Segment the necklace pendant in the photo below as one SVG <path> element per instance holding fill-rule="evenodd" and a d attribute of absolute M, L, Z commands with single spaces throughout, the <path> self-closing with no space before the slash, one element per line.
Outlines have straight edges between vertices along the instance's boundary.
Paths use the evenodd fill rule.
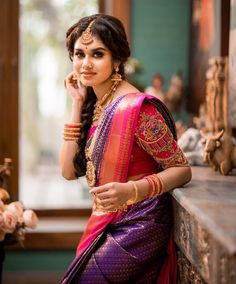
<path fill-rule="evenodd" d="M 99 104 L 96 106 L 95 107 L 93 117 L 93 121 L 95 121 L 99 119 L 103 110 L 102 106 Z"/>
<path fill-rule="evenodd" d="M 89 186 L 90 187 L 94 187 L 96 183 L 96 173 L 95 168 L 91 160 L 88 160 L 87 163 L 86 176 L 87 182 Z"/>

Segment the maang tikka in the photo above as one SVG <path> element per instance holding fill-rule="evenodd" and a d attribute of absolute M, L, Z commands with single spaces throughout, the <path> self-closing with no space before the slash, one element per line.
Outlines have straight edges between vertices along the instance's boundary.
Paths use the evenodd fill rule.
<path fill-rule="evenodd" d="M 115 73 L 111 76 L 111 81 L 115 81 L 119 82 L 122 81 L 122 77 L 121 74 L 117 73 L 119 72 L 119 67 L 118 65 L 115 69 Z"/>
<path fill-rule="evenodd" d="M 93 21 L 91 21 L 87 28 L 86 27 L 85 31 L 82 32 L 81 39 L 83 44 L 88 45 L 93 42 L 93 37 L 92 33 L 91 28 L 95 21 L 94 19 Z"/>

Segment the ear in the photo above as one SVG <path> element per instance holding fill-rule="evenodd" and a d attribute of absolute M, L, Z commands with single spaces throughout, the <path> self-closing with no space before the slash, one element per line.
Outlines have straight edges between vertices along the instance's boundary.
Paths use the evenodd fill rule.
<path fill-rule="evenodd" d="M 119 67 L 119 66 L 121 62 L 122 61 L 116 60 L 113 62 L 113 66 L 114 70 L 118 67 Z"/>

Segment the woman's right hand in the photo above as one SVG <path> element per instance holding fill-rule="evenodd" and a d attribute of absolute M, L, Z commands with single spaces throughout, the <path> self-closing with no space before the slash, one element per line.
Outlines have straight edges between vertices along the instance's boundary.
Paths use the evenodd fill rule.
<path fill-rule="evenodd" d="M 64 81 L 64 85 L 72 99 L 83 104 L 86 98 L 87 93 L 86 88 L 79 80 L 75 79 L 76 77 L 76 76 L 74 72 L 70 72 L 72 73 L 68 74 Z"/>

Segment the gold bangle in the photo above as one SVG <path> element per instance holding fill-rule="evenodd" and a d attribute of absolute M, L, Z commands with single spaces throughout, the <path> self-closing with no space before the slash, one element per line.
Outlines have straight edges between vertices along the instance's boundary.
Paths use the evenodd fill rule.
<path fill-rule="evenodd" d="M 71 128 L 78 128 L 82 126 L 82 123 L 80 122 L 76 123 L 78 122 L 73 122 L 71 123 L 66 123 L 65 122 L 64 127 Z"/>
<path fill-rule="evenodd" d="M 80 137 L 80 133 L 65 133 L 64 131 L 64 136 L 70 137 L 79 138 Z"/>
<path fill-rule="evenodd" d="M 64 132 L 70 133 L 73 132 L 71 133 L 76 132 L 76 133 L 80 132 L 80 128 L 64 128 Z"/>
<path fill-rule="evenodd" d="M 138 199 L 138 187 L 135 182 L 130 180 L 129 183 L 132 183 L 133 187 L 135 191 L 135 197 L 130 199 L 126 202 L 127 205 L 131 205 L 137 203 Z"/>
<path fill-rule="evenodd" d="M 64 141 L 76 141 L 80 138 L 76 136 L 77 137 L 73 137 L 65 135 L 63 137 Z"/>
<path fill-rule="evenodd" d="M 74 122 L 72 123 L 68 123 L 64 124 L 64 128 L 63 137 L 64 141 L 77 141 L 79 139 L 80 135 L 80 131 L 82 124 L 83 123 L 78 122 Z"/>
<path fill-rule="evenodd" d="M 75 142 L 77 141 L 77 139 L 67 138 L 62 139 L 66 142 L 70 141 Z"/>

